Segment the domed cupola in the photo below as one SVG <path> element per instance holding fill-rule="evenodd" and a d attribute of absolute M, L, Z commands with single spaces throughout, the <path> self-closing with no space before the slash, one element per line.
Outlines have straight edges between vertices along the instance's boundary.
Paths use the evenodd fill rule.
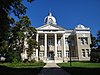
<path fill-rule="evenodd" d="M 51 12 L 49 12 L 48 16 L 46 16 L 44 20 L 44 24 L 52 25 L 56 25 L 56 19 L 53 17 Z"/>

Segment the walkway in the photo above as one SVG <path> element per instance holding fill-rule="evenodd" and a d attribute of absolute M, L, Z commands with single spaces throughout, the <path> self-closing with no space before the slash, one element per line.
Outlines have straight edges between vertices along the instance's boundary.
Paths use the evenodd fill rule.
<path fill-rule="evenodd" d="M 49 63 L 47 63 L 38 75 L 71 75 L 62 69 L 57 65 L 55 64 L 57 63 L 51 62 Z"/>

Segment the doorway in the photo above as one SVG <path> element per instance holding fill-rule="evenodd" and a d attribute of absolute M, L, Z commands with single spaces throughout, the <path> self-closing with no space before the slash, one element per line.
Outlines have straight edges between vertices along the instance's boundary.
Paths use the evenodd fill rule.
<path fill-rule="evenodd" d="M 53 51 L 49 51 L 48 54 L 48 59 L 50 60 L 54 60 L 54 52 Z"/>

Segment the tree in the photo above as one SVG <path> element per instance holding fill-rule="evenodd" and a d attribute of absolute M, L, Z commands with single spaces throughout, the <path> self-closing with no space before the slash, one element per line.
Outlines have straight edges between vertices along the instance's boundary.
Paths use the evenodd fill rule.
<path fill-rule="evenodd" d="M 32 53 L 33 46 L 35 49 L 36 41 L 34 40 L 36 36 L 35 37 L 36 33 L 36 29 L 33 27 L 31 27 L 31 22 L 29 18 L 27 17 L 29 16 L 21 16 L 18 22 L 17 21 L 14 27 L 12 27 L 12 31 L 9 41 L 9 51 L 10 51 L 14 52 L 12 51 L 15 50 L 15 53 L 12 54 L 17 54 L 13 56 L 15 56 L 15 59 L 17 56 L 18 60 L 21 59 L 21 53 L 26 50 L 24 48 L 24 44 L 25 42 L 24 43 L 25 39 L 26 38 L 30 41 L 25 41 L 27 42 L 28 42 L 29 46 L 30 51 L 29 49 L 28 52 L 30 58 L 30 54 Z"/>
<path fill-rule="evenodd" d="M 28 39 L 28 48 L 27 52 L 28 56 L 28 59 L 30 59 L 33 53 L 33 50 L 37 48 L 37 44 L 36 40 L 31 38 L 32 39 Z"/>
<path fill-rule="evenodd" d="M 97 38 L 92 36 L 91 34 L 91 42 L 92 40 L 91 48 L 92 46 L 90 57 L 91 55 L 90 59 L 91 61 L 96 62 L 100 62 L 100 29 L 97 33 Z M 94 47 L 96 48 L 93 48 Z"/>
<path fill-rule="evenodd" d="M 97 33 L 97 37 L 98 47 L 100 50 L 100 29 Z"/>
<path fill-rule="evenodd" d="M 94 37 L 91 33 L 91 48 L 96 47 L 97 46 L 97 42 L 96 37 Z"/>
<path fill-rule="evenodd" d="M 24 0 L 0 0 L 0 42 L 5 41 L 7 41 L 9 36 L 9 31 L 11 26 L 14 22 L 14 20 L 15 19 L 11 18 L 10 13 L 14 13 L 15 15 L 15 16 L 19 17 L 20 15 L 24 15 L 26 12 L 27 6 L 26 8 L 22 2 Z M 32 0 L 27 0 L 28 2 L 32 2 Z M 1 45 L 2 47 L 2 42 Z"/>
<path fill-rule="evenodd" d="M 93 49 L 92 48 L 91 53 L 90 57 L 91 55 L 90 61 L 95 62 L 100 62 L 100 50 L 98 49 Z"/>
<path fill-rule="evenodd" d="M 18 22 L 17 21 L 14 27 L 12 27 L 12 31 L 9 41 L 9 51 L 13 52 L 14 49 L 15 51 L 16 52 L 12 54 L 15 54 L 12 56 L 15 56 L 11 59 L 14 59 L 16 62 L 17 58 L 18 60 L 21 59 L 21 53 L 25 51 L 26 50 L 24 46 L 25 39 L 27 38 L 27 41 L 26 41 L 28 45 L 29 46 L 27 51 L 28 55 L 29 58 L 33 52 L 33 47 L 35 49 L 37 45 L 37 43 L 35 39 L 36 35 L 36 33 L 37 33 L 35 28 L 33 27 L 31 27 L 31 22 L 28 17 L 29 16 L 21 16 Z M 12 55 L 11 52 L 10 54 Z"/>
<path fill-rule="evenodd" d="M 10 15 L 10 13 L 14 13 L 16 17 L 17 16 L 19 19 L 21 15 L 25 15 L 27 7 L 23 5 L 25 4 L 22 3 L 23 0 L 0 0 L 0 54 L 5 52 L 6 50 L 7 52 L 9 45 L 8 47 L 9 43 L 12 43 L 7 41 L 11 40 L 10 41 L 12 40 L 10 39 L 12 35 L 12 30 L 11 32 L 12 28 L 12 25 L 16 24 L 15 23 L 14 17 L 13 19 Z M 21 36 L 23 36 L 23 33 L 19 32 L 21 33 L 18 32 L 17 34 Z M 27 2 L 31 2 L 30 3 L 34 0 L 27 0 Z M 16 23 L 17 27 L 19 24 Z M 18 28 L 16 27 L 15 27 L 16 29 Z M 15 40 L 15 38 L 12 39 Z"/>

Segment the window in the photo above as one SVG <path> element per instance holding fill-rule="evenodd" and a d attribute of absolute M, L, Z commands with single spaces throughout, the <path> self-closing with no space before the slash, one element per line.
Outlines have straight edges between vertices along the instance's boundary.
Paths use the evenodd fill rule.
<path fill-rule="evenodd" d="M 80 38 L 81 45 L 84 45 L 84 39 L 82 38 Z"/>
<path fill-rule="evenodd" d="M 87 46 L 88 44 L 88 38 L 84 38 L 84 41 Z"/>
<path fill-rule="evenodd" d="M 44 39 L 42 38 L 40 38 L 40 45 L 44 45 Z"/>
<path fill-rule="evenodd" d="M 53 38 L 49 38 L 48 41 L 48 45 L 53 45 Z"/>
<path fill-rule="evenodd" d="M 85 49 L 82 49 L 82 56 L 85 57 Z"/>
<path fill-rule="evenodd" d="M 57 51 L 57 55 L 58 57 L 62 57 L 62 52 L 61 51 Z"/>
<path fill-rule="evenodd" d="M 65 43 L 67 46 L 68 42 L 68 38 L 65 39 Z"/>
<path fill-rule="evenodd" d="M 89 49 L 86 49 L 87 57 L 90 57 Z"/>
<path fill-rule="evenodd" d="M 53 22 L 52 18 L 49 18 L 49 24 L 52 24 Z"/>
<path fill-rule="evenodd" d="M 61 46 L 61 39 L 58 39 L 58 46 Z"/>
<path fill-rule="evenodd" d="M 69 57 L 69 52 L 70 51 L 66 50 L 66 57 Z"/>
<path fill-rule="evenodd" d="M 81 45 L 88 45 L 88 38 L 80 38 L 80 41 Z"/>
<path fill-rule="evenodd" d="M 75 55 L 75 51 L 74 50 L 70 51 L 73 53 L 71 53 L 73 58 Z"/>
<path fill-rule="evenodd" d="M 39 54 L 40 57 L 43 57 L 44 55 L 44 51 L 40 51 Z"/>
<path fill-rule="evenodd" d="M 36 51 L 33 51 L 33 56 L 36 56 Z"/>

